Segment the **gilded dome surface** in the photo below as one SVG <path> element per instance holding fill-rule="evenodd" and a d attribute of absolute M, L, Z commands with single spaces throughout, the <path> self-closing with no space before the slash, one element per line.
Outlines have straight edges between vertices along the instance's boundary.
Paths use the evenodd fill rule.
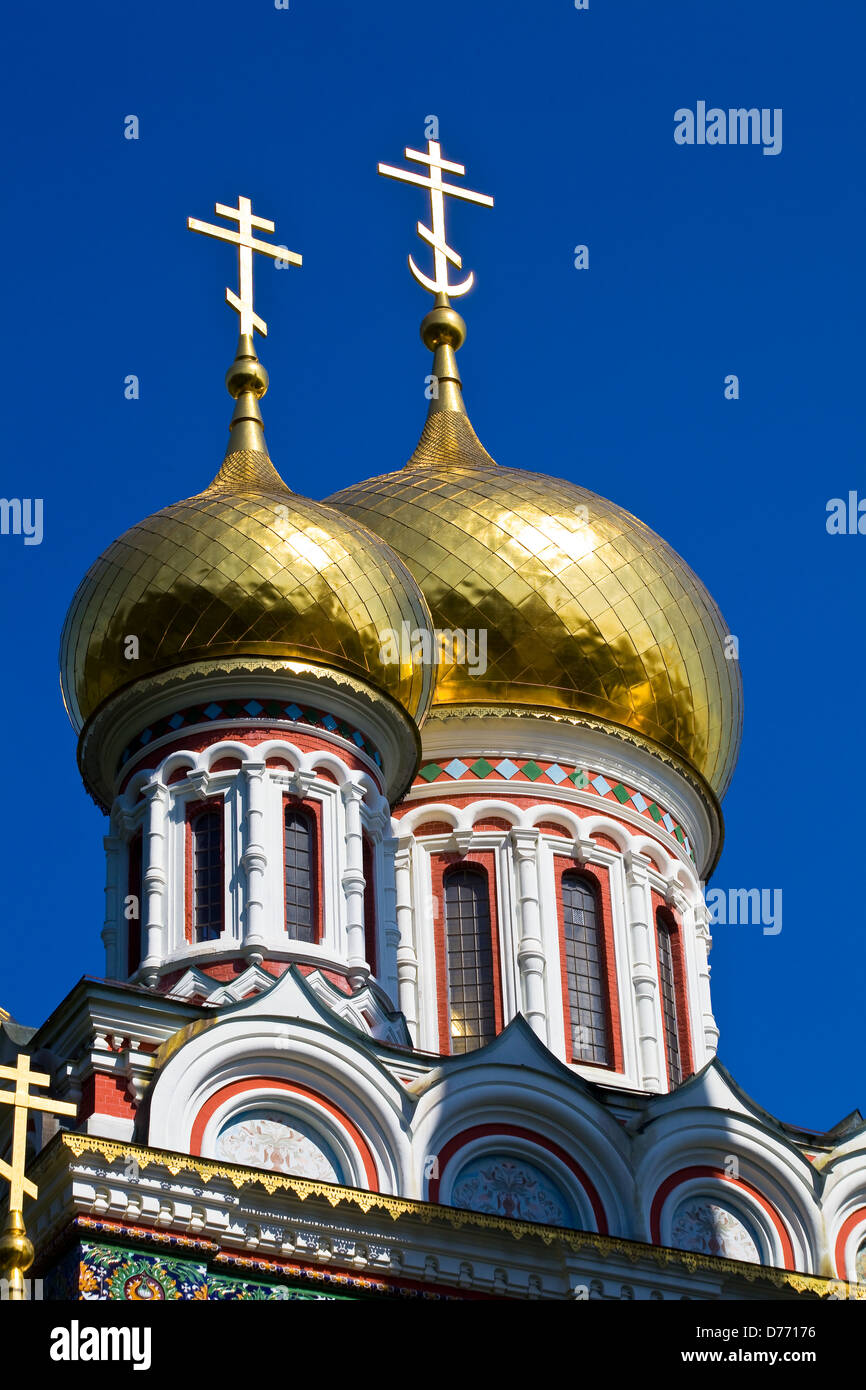
<path fill-rule="evenodd" d="M 395 699 L 415 719 L 424 716 L 431 696 L 433 675 L 429 667 L 382 658 L 383 633 L 408 621 L 412 628 L 427 629 L 430 616 L 415 580 L 384 542 L 356 521 L 322 503 L 300 498 L 285 485 L 263 448 L 229 451 L 215 480 L 203 492 L 167 507 L 130 528 L 99 557 L 82 581 L 68 613 L 61 642 L 61 682 L 68 711 L 78 729 L 107 698 L 138 679 L 204 658 L 255 656 L 312 663 L 359 678 Z M 128 637 L 138 638 L 138 659 L 126 659 Z"/>
<path fill-rule="evenodd" d="M 426 596 L 436 629 L 487 631 L 487 666 L 475 675 L 471 664 L 441 664 L 432 710 L 464 705 L 539 708 L 602 721 L 633 731 L 687 761 L 721 797 L 732 775 L 741 736 L 742 696 L 738 663 L 725 657 L 727 627 L 716 604 L 691 569 L 662 538 L 621 507 L 567 481 L 521 469 L 497 466 L 480 444 L 459 400 L 452 356 L 447 394 L 433 406 L 417 449 L 405 468 L 341 490 L 327 501 L 380 535 L 411 569 Z"/>

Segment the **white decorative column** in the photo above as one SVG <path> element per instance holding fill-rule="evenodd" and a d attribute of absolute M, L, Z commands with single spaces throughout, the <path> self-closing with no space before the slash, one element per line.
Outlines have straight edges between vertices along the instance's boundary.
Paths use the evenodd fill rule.
<path fill-rule="evenodd" d="M 102 939 L 105 947 L 106 961 L 105 967 L 107 979 L 121 979 L 121 960 L 127 954 L 120 949 L 119 929 L 123 916 L 120 907 L 123 896 L 120 892 L 120 875 L 124 854 L 125 842 L 120 836 L 112 834 L 102 839 L 106 856 L 105 911 Z M 137 910 L 140 918 L 142 906 L 139 902 Z"/>
<path fill-rule="evenodd" d="M 382 890 L 379 897 L 383 905 L 382 937 L 385 947 L 385 960 L 379 965 L 380 981 L 386 988 L 390 999 L 396 1005 L 398 998 L 398 968 L 397 963 L 400 940 L 396 912 L 396 900 L 397 894 L 395 878 L 394 861 L 398 845 L 397 838 L 383 837 L 381 841 L 381 858 Z"/>
<path fill-rule="evenodd" d="M 651 935 L 652 909 L 647 860 L 641 855 L 628 851 L 623 857 L 626 872 L 628 917 L 631 946 L 631 972 L 635 999 L 638 1040 L 638 1058 L 642 1085 L 648 1090 L 659 1091 L 661 1082 L 657 997 L 658 986 Z"/>
<path fill-rule="evenodd" d="M 265 782 L 267 771 L 265 762 L 246 761 L 243 765 L 246 807 L 241 863 L 246 875 L 246 896 L 243 932 L 243 947 L 246 958 L 252 966 L 262 963 L 266 947 L 265 897 L 267 857 L 264 847 Z"/>
<path fill-rule="evenodd" d="M 141 966 L 142 977 L 146 985 L 153 986 L 156 982 L 159 968 L 165 957 L 165 907 L 166 873 L 165 864 L 168 793 L 165 787 L 158 783 L 153 783 L 145 789 L 147 807 L 143 838 L 143 892 L 145 903 L 142 913 L 145 953 Z"/>
<path fill-rule="evenodd" d="M 365 958 L 363 844 L 360 807 L 364 797 L 364 789 L 353 782 L 346 782 L 340 789 L 345 809 L 346 821 L 345 844 L 346 854 L 344 871 L 341 879 L 346 905 L 347 962 L 349 969 L 349 981 L 353 988 L 360 987 L 367 980 L 369 971 Z"/>
<path fill-rule="evenodd" d="M 539 894 L 538 857 L 540 837 L 536 829 L 515 829 L 510 832 L 518 881 L 520 933 L 517 956 L 522 988 L 523 1011 L 534 1032 L 546 1044 L 548 1039 L 544 982 L 545 958 L 541 934 Z"/>
<path fill-rule="evenodd" d="M 716 1055 L 719 1035 L 719 1029 L 713 1014 L 711 998 L 709 954 L 712 944 L 712 940 L 709 927 L 710 915 L 705 903 L 702 899 L 693 909 L 696 958 L 699 987 L 699 1000 L 703 1024 L 704 1045 L 707 1059 Z"/>
<path fill-rule="evenodd" d="M 398 995 L 398 1006 L 404 1015 L 413 1040 L 417 1040 L 418 1009 L 418 992 L 417 988 L 418 964 L 414 938 L 414 925 L 412 899 L 412 856 L 414 839 L 411 835 L 403 835 L 397 841 L 397 848 L 394 859 L 396 892 L 396 916 L 398 936 L 397 963 Z"/>

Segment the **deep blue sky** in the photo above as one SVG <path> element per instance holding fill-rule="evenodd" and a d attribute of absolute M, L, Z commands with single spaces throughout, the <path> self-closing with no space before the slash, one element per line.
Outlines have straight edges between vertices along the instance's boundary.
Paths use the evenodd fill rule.
<path fill-rule="evenodd" d="M 376 176 L 376 160 L 400 163 L 405 144 L 422 145 L 424 116 L 438 114 L 445 154 L 467 164 L 467 184 L 497 197 L 494 210 L 459 209 L 449 225 L 478 286 L 461 305 L 470 329 L 460 360 L 472 420 L 497 461 L 563 476 L 617 500 L 665 536 L 703 577 L 739 639 L 746 697 L 745 740 L 726 810 L 728 842 L 713 886 L 783 888 L 783 932 L 768 938 L 756 927 L 717 928 L 711 964 L 723 1062 L 762 1105 L 790 1121 L 823 1129 L 866 1100 L 862 1061 L 864 698 L 863 582 L 866 536 L 827 536 L 826 500 L 866 486 L 863 458 L 863 4 L 772 0 L 646 4 L 644 0 L 526 3 L 293 0 L 287 12 L 266 1 L 148 4 L 18 7 L 5 17 L 3 285 L 6 353 L 2 495 L 45 499 L 45 539 L 37 548 L 2 536 L 2 721 L 6 732 L 0 1001 L 22 1021 L 40 1022 L 83 972 L 102 973 L 103 820 L 82 789 L 57 679 L 57 643 L 66 608 L 80 577 L 101 549 L 137 519 L 206 485 L 220 463 L 230 411 L 222 377 L 233 356 L 237 318 L 221 300 L 234 275 L 231 251 L 185 231 L 187 214 L 212 220 L 213 204 L 246 194 L 304 260 L 304 270 L 257 270 L 257 302 L 271 329 L 261 351 L 273 384 L 264 405 L 270 451 L 291 487 L 314 496 L 404 463 L 422 427 L 427 357 L 416 332 L 427 301 L 404 267 L 424 198 Z M 697 103 L 783 108 L 783 152 L 675 145 L 673 111 Z M 590 245 L 590 271 L 572 268 L 574 244 Z M 125 374 L 141 377 L 141 400 L 124 401 Z M 741 400 L 724 400 L 723 380 L 739 374 Z M 139 115 L 140 140 L 123 139 L 125 115 Z"/>

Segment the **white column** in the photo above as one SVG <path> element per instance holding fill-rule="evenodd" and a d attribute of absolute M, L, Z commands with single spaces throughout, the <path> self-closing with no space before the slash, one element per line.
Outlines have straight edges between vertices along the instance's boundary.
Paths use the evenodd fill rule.
<path fill-rule="evenodd" d="M 264 812 L 266 765 L 263 761 L 243 763 L 246 810 L 244 820 L 243 851 L 241 861 L 246 877 L 246 896 L 243 931 L 243 946 L 245 955 L 250 964 L 261 964 L 266 948 L 265 896 L 267 860 L 264 844 Z"/>
<path fill-rule="evenodd" d="M 351 781 L 341 786 L 341 794 L 345 809 L 346 821 L 345 844 L 345 866 L 341 881 L 345 896 L 346 910 L 347 963 L 349 968 L 349 981 L 356 989 L 366 981 L 369 971 L 365 958 L 363 846 L 360 807 L 364 797 L 364 789 Z"/>
<path fill-rule="evenodd" d="M 398 846 L 398 839 L 388 837 L 381 840 L 382 851 L 379 860 L 380 870 L 378 875 L 374 870 L 374 882 L 381 883 L 381 891 L 377 896 L 382 903 L 384 916 L 381 936 L 385 946 L 385 960 L 379 964 L 380 981 L 387 989 L 390 1000 L 396 1004 L 398 997 L 397 955 L 400 941 L 396 915 L 396 889 L 394 859 Z M 372 850 L 375 856 L 375 845 Z"/>
<path fill-rule="evenodd" d="M 638 1036 L 638 1058 L 642 1085 L 647 1089 L 656 1091 L 660 1089 L 661 1079 L 657 999 L 658 983 L 651 937 L 652 907 L 646 858 L 638 854 L 627 851 L 623 857 L 626 872 L 628 921 L 631 943 L 631 959 L 632 981 L 636 1005 L 636 1016 Z"/>
<path fill-rule="evenodd" d="M 709 954 L 712 944 L 712 940 L 709 928 L 710 915 L 705 903 L 702 899 L 693 910 L 695 930 L 695 944 L 699 991 L 699 1000 L 703 1025 L 703 1031 L 706 1060 L 716 1055 L 719 1035 L 719 1029 L 713 1014 L 711 998 Z"/>
<path fill-rule="evenodd" d="M 398 839 L 395 857 L 396 915 L 398 938 L 397 960 L 398 1006 L 404 1015 L 414 1041 L 417 1037 L 418 1009 L 418 992 L 417 988 L 418 964 L 414 938 L 414 919 L 412 901 L 412 864 L 413 836 L 405 835 Z"/>
<path fill-rule="evenodd" d="M 124 919 L 120 907 L 123 897 L 120 891 L 120 878 L 125 843 L 121 837 L 113 834 L 103 838 L 106 858 L 105 913 L 102 935 L 106 956 L 105 970 L 108 979 L 121 979 L 121 964 L 127 957 L 126 951 L 122 949 L 119 939 L 120 924 Z M 139 918 L 141 913 L 141 903 L 138 907 Z"/>
<path fill-rule="evenodd" d="M 523 1011 L 531 1027 L 545 1044 L 548 1040 L 544 983 L 545 957 L 541 934 L 539 895 L 538 857 L 540 838 L 538 830 L 514 828 L 510 833 L 518 880 L 520 934 L 517 955 L 522 988 Z"/>
<path fill-rule="evenodd" d="M 145 954 L 141 968 L 144 982 L 151 986 L 156 983 L 158 970 L 165 957 L 166 826 L 169 794 L 161 784 L 152 784 L 145 789 L 147 808 L 143 839 L 143 892 L 145 900 L 142 916 L 144 932 Z"/>

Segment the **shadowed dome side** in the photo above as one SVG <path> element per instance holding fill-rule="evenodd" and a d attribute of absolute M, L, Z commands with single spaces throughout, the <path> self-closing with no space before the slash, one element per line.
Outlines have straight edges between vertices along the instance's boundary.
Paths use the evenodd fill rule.
<path fill-rule="evenodd" d="M 663 539 L 623 508 L 567 481 L 521 469 L 499 467 L 479 443 L 466 416 L 454 354 L 466 331 L 458 314 L 443 304 L 425 318 L 421 337 L 435 350 L 434 373 L 441 383 L 418 446 L 404 469 L 341 490 L 327 501 L 380 535 L 406 563 L 422 587 L 436 627 L 487 632 L 487 671 L 475 673 L 470 665 L 442 664 L 434 696 L 434 711 L 453 706 L 540 708 L 603 721 L 635 732 L 686 761 L 722 796 L 729 783 L 740 744 L 743 696 L 738 664 L 724 656 L 728 628 L 716 604 L 692 570 Z"/>
<path fill-rule="evenodd" d="M 383 658 L 383 635 L 407 622 L 412 629 L 429 627 L 429 612 L 414 578 L 385 543 L 358 522 L 324 504 L 299 497 L 283 482 L 266 453 L 255 397 L 262 394 L 267 380 L 249 345 L 249 364 L 232 379 L 237 388 L 253 382 L 256 390 L 239 390 L 229 450 L 215 481 L 201 493 L 163 509 L 134 526 L 110 545 L 86 574 L 69 609 L 61 642 L 61 682 L 67 709 L 77 730 L 113 694 L 143 677 L 203 659 L 244 656 L 301 661 L 337 670 L 366 682 L 396 700 L 415 721 L 423 719 L 432 695 L 433 673 L 429 665 Z M 137 658 L 127 660 L 128 638 L 137 638 Z"/>

